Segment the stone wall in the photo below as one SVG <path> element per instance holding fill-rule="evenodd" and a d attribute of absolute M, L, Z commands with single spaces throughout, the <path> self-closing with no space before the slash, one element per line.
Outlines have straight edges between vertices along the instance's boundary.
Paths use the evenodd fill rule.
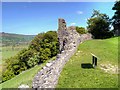
<path fill-rule="evenodd" d="M 60 18 L 59 20 L 58 18 L 58 37 L 60 46 L 59 51 L 60 49 L 60 53 L 64 48 L 63 47 L 65 40 L 65 36 L 69 35 L 68 34 L 65 20 Z"/>
<path fill-rule="evenodd" d="M 56 60 L 48 62 L 46 65 L 46 66 L 43 67 L 42 70 L 39 71 L 35 76 L 33 80 L 33 88 L 55 88 L 55 87 L 57 84 L 59 78 L 60 72 L 61 74 L 62 69 L 66 63 L 70 58 L 76 51 L 79 44 L 84 41 L 87 40 L 91 39 L 91 35 L 90 34 L 86 34 L 80 35 L 76 32 L 75 27 L 73 26 L 67 28 L 66 25 L 66 23 L 64 19 L 59 19 L 58 35 L 60 46 L 60 53 L 56 56 Z"/>

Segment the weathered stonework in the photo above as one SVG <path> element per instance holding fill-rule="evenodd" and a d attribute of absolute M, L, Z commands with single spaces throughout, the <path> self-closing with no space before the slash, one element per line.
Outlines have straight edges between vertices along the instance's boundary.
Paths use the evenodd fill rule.
<path fill-rule="evenodd" d="M 59 51 L 60 49 L 60 52 L 64 50 L 64 45 L 66 41 L 65 37 L 68 35 L 66 24 L 65 20 L 63 19 L 59 19 L 58 22 L 58 37 L 60 46 Z"/>
<path fill-rule="evenodd" d="M 58 21 L 59 28 L 58 29 L 58 36 L 60 47 L 59 49 L 61 54 L 62 51 L 64 51 L 68 50 L 72 48 L 72 46 L 76 47 L 78 40 L 78 39 L 80 36 L 76 31 L 76 27 L 74 26 L 68 27 L 67 29 L 65 20 L 60 18 Z"/>
<path fill-rule="evenodd" d="M 59 24 L 58 31 L 58 37 L 60 45 L 60 53 L 56 56 L 56 60 L 48 62 L 46 65 L 46 66 L 43 67 L 42 70 L 39 71 L 35 76 L 33 80 L 33 88 L 55 88 L 55 87 L 57 84 L 59 78 L 60 72 L 61 74 L 62 69 L 66 63 L 75 52 L 76 51 L 79 44 L 84 41 L 87 40 L 91 39 L 91 35 L 89 34 L 87 34 L 79 35 L 76 30 L 76 27 L 72 26 L 67 28 L 66 25 L 66 23 L 64 19 L 59 19 L 58 24 Z"/>

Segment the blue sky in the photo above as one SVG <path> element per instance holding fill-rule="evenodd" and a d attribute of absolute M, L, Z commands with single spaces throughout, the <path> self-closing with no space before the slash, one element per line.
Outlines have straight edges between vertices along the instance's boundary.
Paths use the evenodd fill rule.
<path fill-rule="evenodd" d="M 90 18 L 94 9 L 96 10 L 100 10 L 101 13 L 106 13 L 110 18 L 114 15 L 114 11 L 112 9 L 113 5 L 114 7 L 114 2 L 60 2 L 62 3 L 54 2 L 3 2 L 2 5 L 2 31 L 4 32 L 22 34 L 34 34 L 34 35 L 39 33 L 44 32 L 51 30 L 57 30 L 58 28 L 58 18 L 63 18 L 66 20 L 67 24 L 67 26 L 75 25 L 76 26 L 81 26 L 86 27 L 87 25 L 87 18 Z"/>

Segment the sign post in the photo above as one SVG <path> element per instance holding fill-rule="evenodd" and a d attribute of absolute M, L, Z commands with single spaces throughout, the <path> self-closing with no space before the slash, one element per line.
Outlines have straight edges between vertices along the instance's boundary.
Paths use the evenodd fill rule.
<path fill-rule="evenodd" d="M 97 66 L 97 61 L 98 57 L 95 55 L 91 53 L 92 57 L 92 64 L 94 68 Z"/>

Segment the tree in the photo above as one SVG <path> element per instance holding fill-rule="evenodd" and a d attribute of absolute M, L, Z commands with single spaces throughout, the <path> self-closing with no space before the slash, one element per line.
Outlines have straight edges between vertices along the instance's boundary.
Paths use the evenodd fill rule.
<path fill-rule="evenodd" d="M 89 25 L 87 26 L 88 32 L 92 34 L 93 36 L 93 38 L 98 39 L 102 39 L 111 37 L 113 35 L 111 31 L 110 30 L 110 25 L 111 23 L 109 17 L 105 14 L 98 12 L 100 11 L 94 10 L 92 15 L 90 19 L 89 18 L 87 24 Z"/>
<path fill-rule="evenodd" d="M 112 10 L 116 10 L 113 17 L 112 16 L 113 22 L 114 23 L 112 23 L 114 27 L 114 33 L 116 36 L 120 36 L 120 0 L 118 1 L 116 1 L 113 8 L 112 9 Z"/>

